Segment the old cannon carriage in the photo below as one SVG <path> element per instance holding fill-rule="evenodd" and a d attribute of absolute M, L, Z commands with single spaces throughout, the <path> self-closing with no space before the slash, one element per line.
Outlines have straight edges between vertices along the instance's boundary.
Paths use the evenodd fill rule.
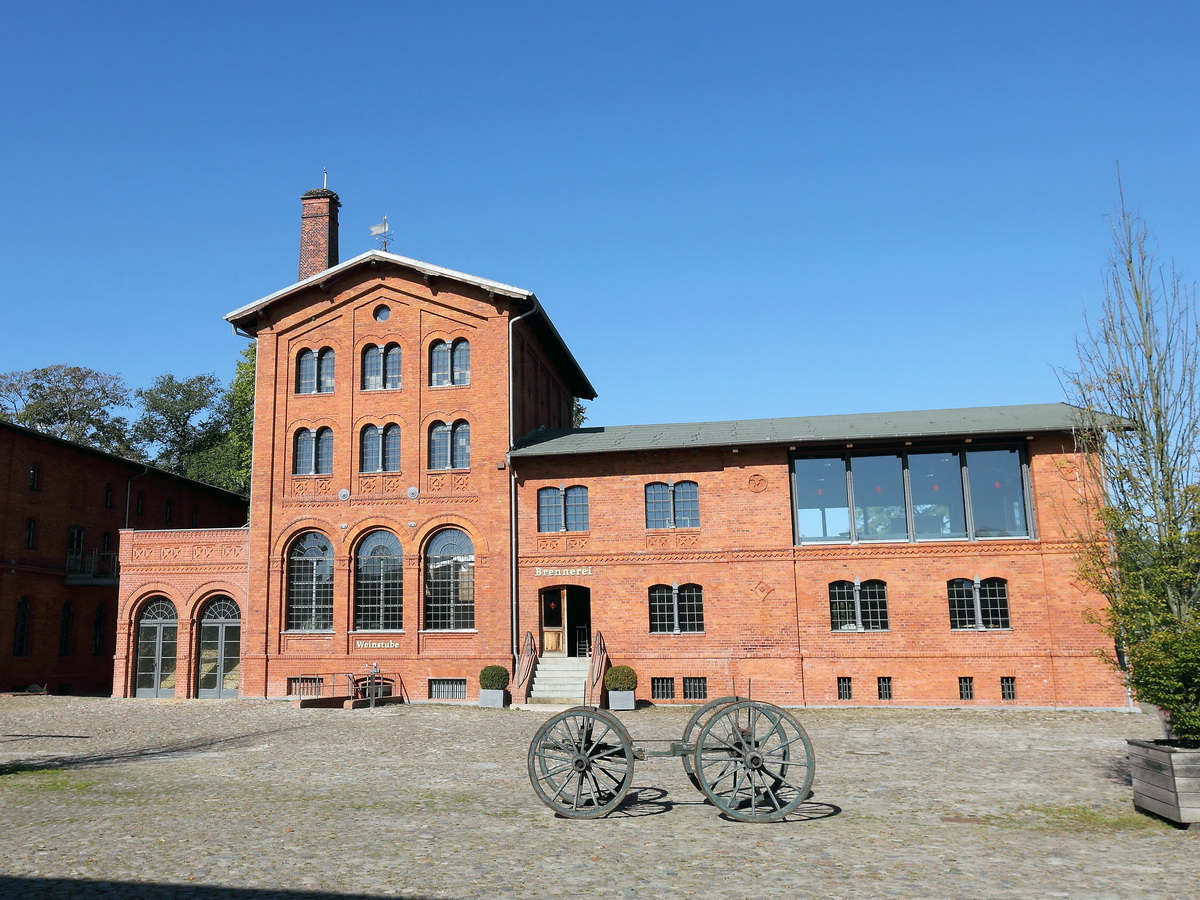
<path fill-rule="evenodd" d="M 605 816 L 621 804 L 632 782 L 635 761 L 655 757 L 679 757 L 692 784 L 726 815 L 745 822 L 768 822 L 783 819 L 808 797 L 814 775 L 815 760 L 808 735 L 794 716 L 773 704 L 732 696 L 710 701 L 691 717 L 680 741 L 649 741 L 668 745 L 664 748 L 635 747 L 624 724 L 612 713 L 592 707 L 573 707 L 550 718 L 535 733 L 528 751 L 528 772 L 538 798 L 557 813 L 569 818 L 593 818 Z"/>

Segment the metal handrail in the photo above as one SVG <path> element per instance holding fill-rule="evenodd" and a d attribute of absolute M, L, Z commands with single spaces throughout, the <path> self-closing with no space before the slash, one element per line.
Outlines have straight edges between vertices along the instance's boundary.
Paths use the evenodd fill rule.
<path fill-rule="evenodd" d="M 591 664 L 589 668 L 588 679 L 586 686 L 585 705 L 597 705 L 593 703 L 593 695 L 597 685 L 602 679 L 607 668 L 608 658 L 605 641 L 601 632 L 596 630 L 593 639 Z"/>
<path fill-rule="evenodd" d="M 521 698 L 520 702 L 524 702 L 528 699 L 529 683 L 533 676 L 538 656 L 536 642 L 531 632 L 527 631 L 523 641 L 517 664 L 515 682 L 513 686 L 513 696 Z"/>

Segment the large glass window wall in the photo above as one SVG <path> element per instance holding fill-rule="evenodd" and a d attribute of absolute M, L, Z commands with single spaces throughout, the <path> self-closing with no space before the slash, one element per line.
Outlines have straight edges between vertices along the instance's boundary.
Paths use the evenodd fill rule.
<path fill-rule="evenodd" d="M 882 453 L 865 451 L 830 457 L 803 457 L 794 460 L 796 543 L 931 541 L 1029 537 L 1027 474 L 1020 450 L 1014 448 L 962 449 Z"/>

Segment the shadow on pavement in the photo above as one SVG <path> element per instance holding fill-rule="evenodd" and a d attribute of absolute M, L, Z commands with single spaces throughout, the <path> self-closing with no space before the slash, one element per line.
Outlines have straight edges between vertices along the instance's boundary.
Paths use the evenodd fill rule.
<path fill-rule="evenodd" d="M 0 897 L 11 897 L 23 900 L 90 900 L 102 898 L 119 898 L 123 900 L 383 900 L 384 896 L 401 900 L 426 900 L 425 895 L 411 894 L 399 895 L 351 894 L 320 891 L 265 889 L 89 880 L 26 878 L 0 876 Z"/>

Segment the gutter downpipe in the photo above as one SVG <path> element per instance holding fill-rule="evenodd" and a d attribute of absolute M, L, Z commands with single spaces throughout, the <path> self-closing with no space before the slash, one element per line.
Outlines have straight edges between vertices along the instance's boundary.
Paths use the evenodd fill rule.
<path fill-rule="evenodd" d="M 506 454 L 506 464 L 508 468 L 510 481 L 510 621 L 512 668 L 515 677 L 519 653 L 518 597 L 517 484 L 511 460 L 511 451 L 515 444 L 514 362 L 513 351 L 514 328 L 517 323 L 528 316 L 541 311 L 540 303 L 535 295 L 531 295 L 533 300 L 533 308 L 509 320 L 508 335 L 508 401 L 509 423 L 509 450 Z"/>

